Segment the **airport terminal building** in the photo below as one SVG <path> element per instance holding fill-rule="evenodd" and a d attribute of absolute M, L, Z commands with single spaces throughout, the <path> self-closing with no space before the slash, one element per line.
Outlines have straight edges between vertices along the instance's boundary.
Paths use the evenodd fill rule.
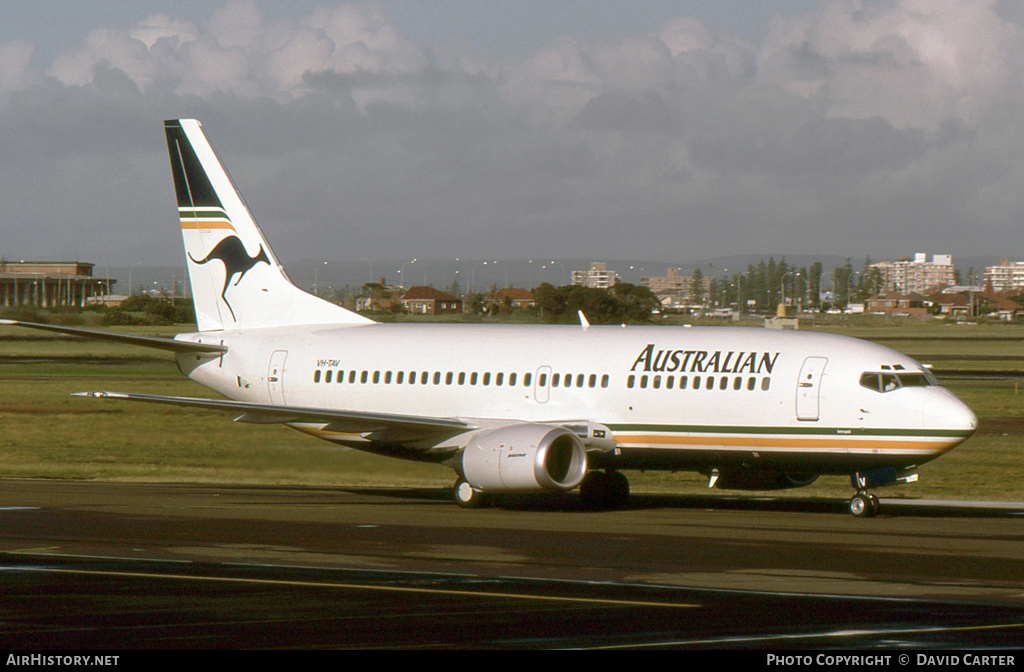
<path fill-rule="evenodd" d="M 83 307 L 101 297 L 109 295 L 111 285 L 117 280 L 93 277 L 94 264 L 82 262 L 58 261 L 49 262 L 31 261 L 7 261 L 0 258 L 0 306 L 6 307 L 25 306 L 51 307 L 66 306 Z"/>

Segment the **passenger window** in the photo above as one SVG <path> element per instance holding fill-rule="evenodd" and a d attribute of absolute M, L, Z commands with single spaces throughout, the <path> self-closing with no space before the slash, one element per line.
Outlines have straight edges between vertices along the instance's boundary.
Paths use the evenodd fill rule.
<path fill-rule="evenodd" d="M 465 385 L 465 372 L 460 372 L 458 378 L 458 385 Z M 471 384 L 475 384 L 475 373 L 471 378 Z"/>
<path fill-rule="evenodd" d="M 348 382 L 351 384 L 355 383 L 357 372 L 353 370 L 349 372 L 349 377 Z"/>
<path fill-rule="evenodd" d="M 769 390 L 770 384 L 770 379 L 769 377 L 765 377 L 762 379 L 761 388 L 764 392 L 765 391 Z"/>
<path fill-rule="evenodd" d="M 524 386 L 527 387 L 531 386 L 532 374 L 533 373 L 526 373 L 523 378 L 524 382 Z"/>
<path fill-rule="evenodd" d="M 734 378 L 733 387 L 733 389 L 737 391 L 742 389 L 742 378 L 738 376 Z"/>
<path fill-rule="evenodd" d="M 369 374 L 367 370 L 362 370 L 360 376 L 360 383 L 365 384 L 367 383 Z"/>
<path fill-rule="evenodd" d="M 590 374 L 588 381 L 588 386 L 591 388 L 595 388 L 596 386 L 597 377 L 596 374 Z"/>
<path fill-rule="evenodd" d="M 749 377 L 747 383 L 747 388 L 749 391 L 753 391 L 755 389 L 756 385 L 756 378 L 754 377 Z"/>
<path fill-rule="evenodd" d="M 388 370 L 385 374 L 384 380 L 385 384 L 390 384 L 392 379 L 392 372 Z"/>
<path fill-rule="evenodd" d="M 607 374 L 602 375 L 601 386 L 603 388 L 607 388 L 609 384 L 609 375 Z"/>
<path fill-rule="evenodd" d="M 635 376 L 630 374 L 627 378 L 627 387 L 628 389 L 632 389 L 634 387 L 635 383 Z"/>
<path fill-rule="evenodd" d="M 584 374 L 577 374 L 576 379 L 576 387 L 583 387 L 584 385 L 584 381 L 585 377 Z"/>
<path fill-rule="evenodd" d="M 343 383 L 345 378 L 345 372 L 343 371 L 338 371 L 337 377 L 336 380 L 337 383 Z"/>
<path fill-rule="evenodd" d="M 333 372 L 332 370 L 327 370 L 325 376 L 324 382 L 326 383 L 330 383 L 332 382 L 332 378 Z"/>
<path fill-rule="evenodd" d="M 686 390 L 688 382 L 688 376 L 680 376 L 679 381 L 679 390 Z"/>
<path fill-rule="evenodd" d="M 509 386 L 515 386 L 516 382 L 517 374 L 513 372 L 509 374 L 508 383 Z"/>
<path fill-rule="evenodd" d="M 488 372 L 485 372 L 482 377 L 482 384 L 487 387 L 490 383 L 490 375 L 492 375 Z"/>
<path fill-rule="evenodd" d="M 538 383 L 539 387 L 545 387 L 547 383 L 547 373 L 543 373 L 539 375 Z M 528 378 L 530 374 L 527 374 Z"/>
<path fill-rule="evenodd" d="M 441 374 L 440 372 L 434 372 L 433 377 L 433 383 L 434 385 L 438 385 L 440 384 L 440 380 Z"/>
<path fill-rule="evenodd" d="M 445 383 L 446 385 L 450 385 L 452 384 L 454 379 L 454 374 L 450 371 L 446 373 L 445 378 Z"/>
<path fill-rule="evenodd" d="M 495 385 L 500 387 L 503 383 L 504 374 L 500 372 L 496 374 L 495 379 Z"/>
<path fill-rule="evenodd" d="M 321 375 L 321 371 L 318 369 L 314 371 L 313 380 L 314 383 L 319 383 L 320 381 Z"/>
<path fill-rule="evenodd" d="M 722 376 L 720 380 L 719 389 L 723 391 L 728 389 L 728 377 L 726 376 Z"/>
<path fill-rule="evenodd" d="M 659 375 L 655 375 L 653 379 L 653 385 L 654 389 L 660 389 L 661 385 L 661 376 Z"/>
<path fill-rule="evenodd" d="M 404 382 L 404 378 L 405 372 L 403 371 L 399 371 L 396 375 L 396 384 L 401 384 Z"/>
<path fill-rule="evenodd" d="M 699 390 L 701 386 L 701 378 L 700 376 L 696 376 L 693 378 L 693 382 L 692 386 L 694 390 Z"/>
<path fill-rule="evenodd" d="M 380 371 L 374 371 L 373 376 L 373 384 L 378 384 L 380 380 Z"/>
<path fill-rule="evenodd" d="M 552 387 L 557 387 L 559 386 L 560 378 L 560 374 L 556 373 L 555 372 L 552 376 Z M 542 376 L 543 378 L 543 373 Z"/>
<path fill-rule="evenodd" d="M 714 376 L 708 376 L 706 380 L 706 386 L 705 386 L 707 390 L 711 390 L 714 388 L 714 384 L 715 380 Z"/>

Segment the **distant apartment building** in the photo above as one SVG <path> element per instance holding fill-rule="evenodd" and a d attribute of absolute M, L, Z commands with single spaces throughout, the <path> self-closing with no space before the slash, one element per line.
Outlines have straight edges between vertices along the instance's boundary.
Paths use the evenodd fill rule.
<path fill-rule="evenodd" d="M 96 297 L 109 295 L 110 286 L 117 280 L 93 277 L 94 264 L 74 261 L 59 262 L 11 261 L 0 259 L 0 305 L 7 307 L 29 305 L 42 307 L 73 306 L 83 307 L 94 301 Z"/>
<path fill-rule="evenodd" d="M 1024 261 L 1009 262 L 1007 258 L 1003 258 L 998 265 L 987 267 L 985 271 L 985 285 L 996 292 L 1005 292 L 1010 291 L 1019 292 L 1024 290 Z"/>
<path fill-rule="evenodd" d="M 641 277 L 640 285 L 647 287 L 656 295 L 665 295 L 685 297 L 689 297 L 692 289 L 692 277 L 687 275 L 682 274 L 678 268 L 667 268 L 665 276 L 661 276 Z"/>
<path fill-rule="evenodd" d="M 572 271 L 572 284 L 592 288 L 607 289 L 615 285 L 619 281 L 619 276 L 613 271 L 607 270 L 607 264 L 603 262 L 592 262 L 588 271 Z"/>
<path fill-rule="evenodd" d="M 878 270 L 882 283 L 882 291 L 898 292 L 902 294 L 918 293 L 923 294 L 955 284 L 955 270 L 951 255 L 933 255 L 932 261 L 928 261 L 926 253 L 916 253 L 913 260 L 885 261 L 874 264 L 870 267 Z"/>

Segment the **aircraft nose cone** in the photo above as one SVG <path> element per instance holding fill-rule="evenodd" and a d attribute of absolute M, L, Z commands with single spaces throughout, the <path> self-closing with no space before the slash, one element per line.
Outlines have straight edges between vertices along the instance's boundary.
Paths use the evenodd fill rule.
<path fill-rule="evenodd" d="M 973 411 L 957 397 L 947 390 L 939 388 L 935 397 L 927 401 L 924 408 L 925 422 L 926 426 L 941 429 L 963 432 L 965 440 L 976 431 L 978 424 L 977 417 Z"/>

